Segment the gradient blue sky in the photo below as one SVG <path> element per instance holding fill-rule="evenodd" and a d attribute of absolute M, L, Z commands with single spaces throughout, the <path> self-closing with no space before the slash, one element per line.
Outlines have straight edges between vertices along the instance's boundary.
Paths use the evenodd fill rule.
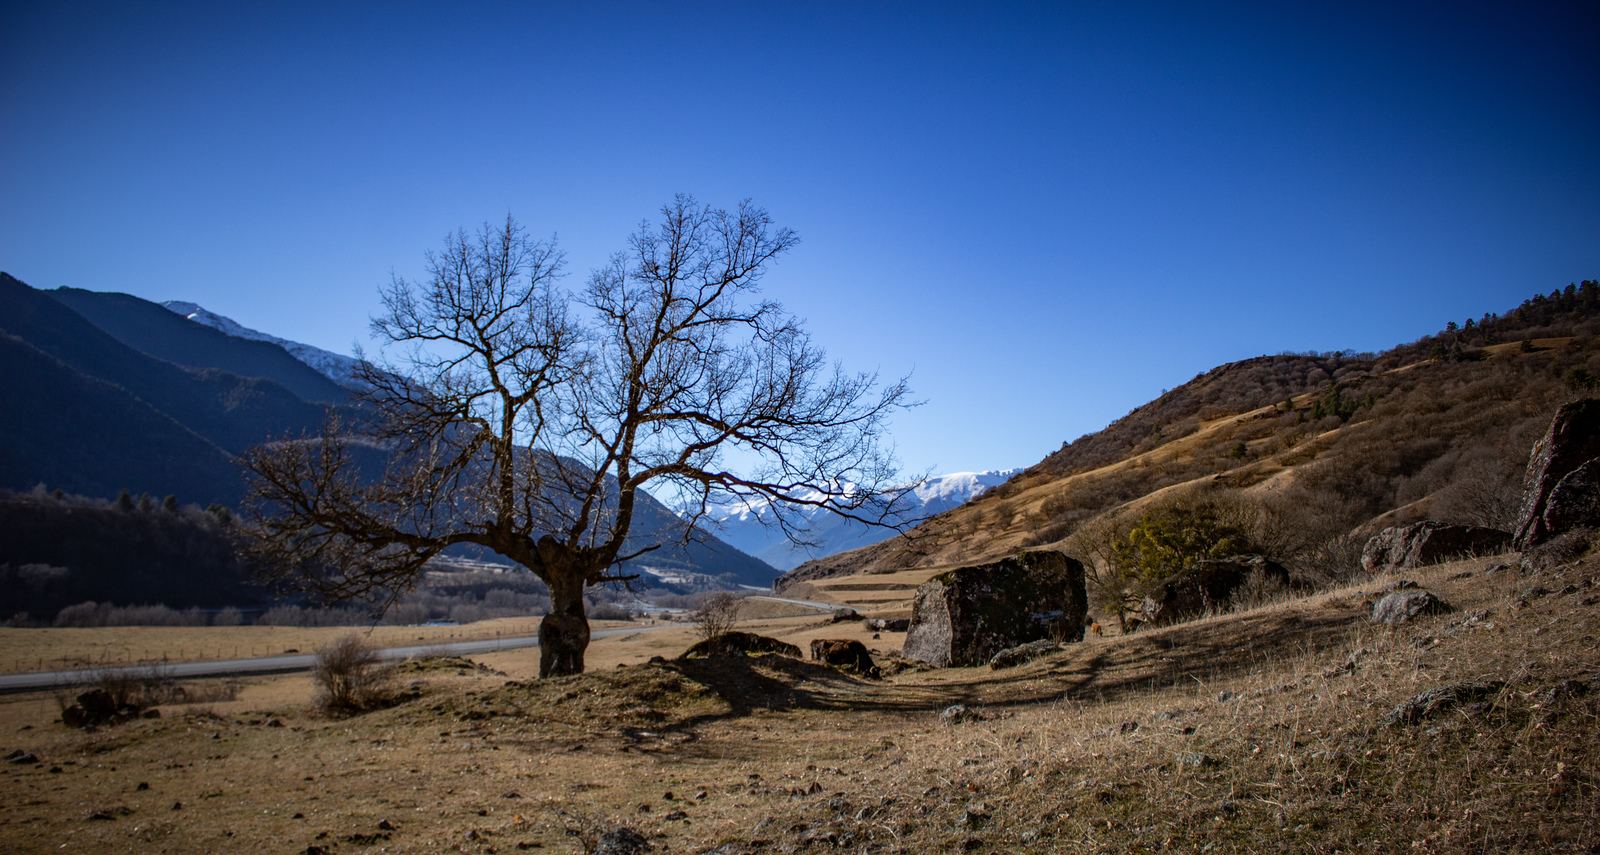
<path fill-rule="evenodd" d="M 1593 4 L 930 4 L 12 3 L 0 5 L 0 268 L 39 288 L 69 286 L 196 302 L 254 328 L 346 353 L 359 340 L 390 271 L 413 276 L 448 231 L 513 214 L 538 234 L 560 233 L 576 284 L 677 191 L 725 206 L 749 196 L 803 238 L 766 284 L 847 366 L 909 373 L 926 405 L 896 418 L 893 435 L 909 470 L 955 471 L 1025 465 L 1216 364 L 1282 350 L 1380 349 L 1600 273 L 1600 26 Z"/>

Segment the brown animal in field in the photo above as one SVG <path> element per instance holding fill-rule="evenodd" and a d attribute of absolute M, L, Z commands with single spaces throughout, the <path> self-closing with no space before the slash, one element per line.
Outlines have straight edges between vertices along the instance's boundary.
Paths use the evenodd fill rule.
<path fill-rule="evenodd" d="M 847 639 L 816 639 L 811 642 L 811 654 L 813 659 L 832 665 L 853 668 L 857 673 L 869 676 L 878 676 L 880 672 L 864 645 L 859 641 Z"/>
<path fill-rule="evenodd" d="M 1089 626 L 1090 631 L 1097 636 L 1104 636 L 1103 629 L 1098 622 L 1094 622 Z"/>

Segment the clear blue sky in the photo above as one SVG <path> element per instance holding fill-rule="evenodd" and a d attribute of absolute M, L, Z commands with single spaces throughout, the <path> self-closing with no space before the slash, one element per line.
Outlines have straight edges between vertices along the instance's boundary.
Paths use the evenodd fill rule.
<path fill-rule="evenodd" d="M 908 469 L 950 471 L 1024 465 L 1218 363 L 1284 350 L 1380 349 L 1600 273 L 1600 31 L 1594 5 L 1097 3 L 940 5 L 905 3 L 560 4 L 119 3 L 9 2 L 0 7 L 0 268 L 42 289 L 63 285 L 193 301 L 261 330 L 348 353 L 392 271 L 412 276 L 446 232 L 513 214 L 538 234 L 560 233 L 578 283 L 674 192 L 727 206 L 749 196 L 804 240 L 768 280 L 768 292 L 807 320 L 817 339 L 848 366 L 906 373 L 927 405 L 897 418 L 893 434 Z"/>

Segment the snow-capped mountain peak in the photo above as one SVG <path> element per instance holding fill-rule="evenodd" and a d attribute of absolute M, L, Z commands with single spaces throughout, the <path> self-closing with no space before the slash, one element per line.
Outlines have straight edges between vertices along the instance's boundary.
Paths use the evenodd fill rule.
<path fill-rule="evenodd" d="M 235 337 L 272 343 L 282 347 L 294 357 L 335 382 L 350 388 L 359 389 L 363 385 L 358 378 L 357 371 L 359 360 L 309 345 L 280 338 L 248 328 L 227 317 L 216 314 L 192 302 L 180 301 L 166 301 L 160 305 L 191 320 Z"/>
<path fill-rule="evenodd" d="M 807 536 L 820 544 L 816 549 L 804 549 L 792 544 L 773 521 L 775 511 L 769 499 L 729 499 L 706 508 L 710 528 L 722 540 L 783 570 L 792 569 L 807 560 L 874 543 L 893 535 L 893 529 L 868 526 L 839 518 L 817 508 L 795 507 L 786 519 L 794 520 L 807 530 Z M 956 507 L 1003 483 L 1022 470 L 1008 469 L 979 472 L 962 472 L 931 476 L 910 489 L 899 501 L 901 519 L 910 520 L 933 516 Z"/>

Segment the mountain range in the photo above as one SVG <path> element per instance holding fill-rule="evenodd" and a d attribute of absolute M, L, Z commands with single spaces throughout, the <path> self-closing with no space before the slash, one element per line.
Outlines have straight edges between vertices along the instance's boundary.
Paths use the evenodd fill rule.
<path fill-rule="evenodd" d="M 775 522 L 772 502 L 729 500 L 708 507 L 705 515 L 710 527 L 721 539 L 781 570 L 790 570 L 809 560 L 874 544 L 896 535 L 896 528 L 870 525 L 802 505 L 791 505 L 804 546 L 793 542 Z M 931 476 L 901 489 L 905 492 L 897 503 L 898 513 L 886 523 L 906 526 L 953 509 L 1002 484 L 1022 469 L 962 472 Z"/>
<path fill-rule="evenodd" d="M 245 449 L 272 438 L 316 435 L 331 414 L 350 424 L 367 417 L 351 390 L 355 360 L 254 331 L 191 303 L 156 304 L 131 295 L 73 289 L 39 290 L 0 272 L 0 488 L 21 491 L 40 485 L 82 496 L 112 498 L 122 491 L 175 496 L 181 504 L 236 506 L 245 486 L 235 457 Z M 684 546 L 654 552 L 634 567 L 668 579 L 698 574 L 765 588 L 778 571 L 703 531 Z M 655 498 L 642 494 L 627 552 L 651 543 L 678 540 L 685 523 Z M 0 563 L 54 560 L 0 554 Z"/>

